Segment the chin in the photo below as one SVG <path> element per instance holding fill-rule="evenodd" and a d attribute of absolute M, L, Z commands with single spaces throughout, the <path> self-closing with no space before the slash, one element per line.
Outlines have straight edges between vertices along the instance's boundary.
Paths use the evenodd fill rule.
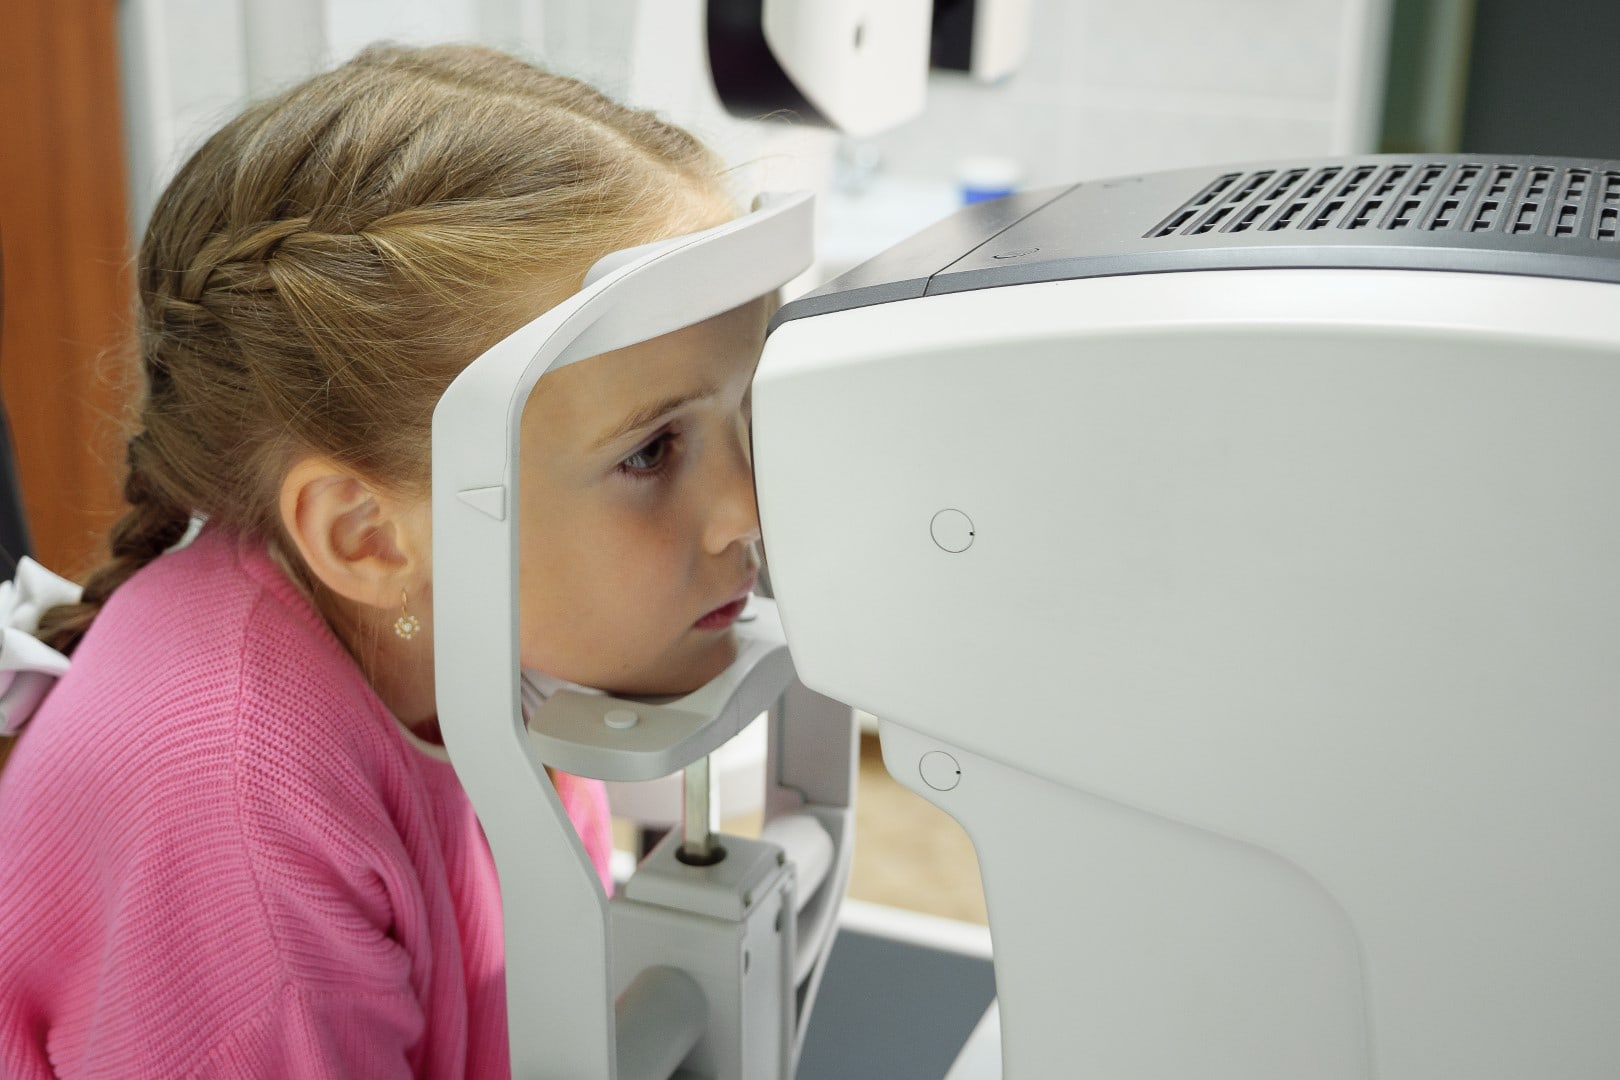
<path fill-rule="evenodd" d="M 602 688 L 611 693 L 645 696 L 683 696 L 697 690 L 721 674 L 737 657 L 738 647 L 734 636 L 730 632 L 709 642 L 701 652 L 650 667 L 644 672 L 618 680 L 618 686 Z"/>

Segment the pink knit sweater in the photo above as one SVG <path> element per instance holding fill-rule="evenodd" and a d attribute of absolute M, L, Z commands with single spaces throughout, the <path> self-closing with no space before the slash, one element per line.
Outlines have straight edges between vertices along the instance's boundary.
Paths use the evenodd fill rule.
<path fill-rule="evenodd" d="M 7 1078 L 345 1077 L 503 1077 L 508 1071 L 500 907 L 493 861 L 468 801 L 443 753 L 416 741 L 391 717 L 319 616 L 263 552 L 210 529 L 191 546 L 158 559 L 117 590 L 73 656 L 73 665 L 29 724 L 0 780 L 0 1076 Z M 560 793 L 602 872 L 610 849 L 602 785 L 562 776 Z"/>

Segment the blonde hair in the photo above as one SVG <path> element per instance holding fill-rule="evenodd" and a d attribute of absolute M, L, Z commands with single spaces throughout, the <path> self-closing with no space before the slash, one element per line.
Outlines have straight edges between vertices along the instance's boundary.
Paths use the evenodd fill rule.
<path fill-rule="evenodd" d="M 139 353 L 144 383 L 139 432 L 128 443 L 127 513 L 110 531 L 110 560 L 89 576 L 81 603 L 52 609 L 41 622 L 41 638 L 65 652 L 73 648 L 114 588 L 181 538 L 193 513 L 266 541 L 289 560 L 277 513 L 276 488 L 298 454 L 318 453 L 390 489 L 427 491 L 430 418 L 440 393 L 462 366 L 544 306 L 546 293 L 575 288 L 588 265 L 603 254 L 708 223 L 725 203 L 720 163 L 690 135 L 652 115 L 619 106 L 588 87 L 489 50 L 462 46 L 408 48 L 372 47 L 350 62 L 246 110 L 205 143 L 172 180 L 153 213 L 139 257 Z"/>

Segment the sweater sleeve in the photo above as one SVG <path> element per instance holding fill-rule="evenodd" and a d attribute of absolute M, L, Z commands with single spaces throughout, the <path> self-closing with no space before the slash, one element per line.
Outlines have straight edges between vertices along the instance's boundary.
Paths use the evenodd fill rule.
<path fill-rule="evenodd" d="M 435 827 L 391 720 L 361 694 L 333 693 L 332 681 L 295 703 L 252 692 L 238 733 L 235 774 L 243 843 L 252 870 L 261 916 L 277 966 L 277 1006 L 260 1012 L 219 1047 L 219 1076 L 375 1077 L 444 1075 L 450 1062 L 464 1059 L 467 1034 L 463 972 L 451 899 L 442 893 L 445 874 L 437 845 L 428 839 Z M 297 678 L 270 670 L 264 678 L 267 687 L 299 686 Z M 274 668 L 278 653 L 260 657 L 257 670 Z M 263 1064 L 244 1072 L 245 1057 Z"/>
<path fill-rule="evenodd" d="M 606 787 L 603 781 L 579 777 L 559 771 L 551 773 L 560 801 L 574 826 L 608 896 L 613 896 L 612 858 L 613 844 L 611 811 Z"/>
<path fill-rule="evenodd" d="M 158 559 L 116 590 L 8 762 L 0 794 L 0 1076 L 135 1080 L 182 1077 L 475 1077 L 505 1075 L 506 1026 L 499 896 L 494 867 L 464 794 L 422 764 L 347 653 L 267 557 L 241 568 L 234 538 L 206 533 L 189 547 Z"/>
<path fill-rule="evenodd" d="M 30 732 L 1 789 L 9 829 L 0 866 L 6 910 L 0 913 L 0 1074 L 141 1078 L 188 1076 L 344 1077 L 455 1076 L 444 1064 L 466 1058 L 466 1016 L 454 917 L 439 915 L 442 946 L 435 950 L 422 897 L 434 867 L 417 870 L 406 837 L 430 834 L 379 733 L 389 731 L 363 709 L 333 693 L 269 711 L 228 678 L 177 693 L 164 723 L 142 741 L 90 737 L 72 722 Z M 92 712 L 88 703 L 62 699 L 72 721 Z"/>
<path fill-rule="evenodd" d="M 283 1080 L 288 1077 L 333 1080 L 361 1077 L 389 1080 L 414 1076 L 406 1051 L 422 1027 L 420 1011 L 410 999 L 387 995 L 349 995 L 338 992 L 318 993 L 289 985 L 265 1003 L 263 1008 L 218 1043 L 187 1080 Z"/>

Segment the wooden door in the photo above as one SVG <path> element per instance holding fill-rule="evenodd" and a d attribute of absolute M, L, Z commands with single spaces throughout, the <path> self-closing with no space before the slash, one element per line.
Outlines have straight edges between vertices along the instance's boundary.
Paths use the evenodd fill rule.
<path fill-rule="evenodd" d="M 79 579 L 103 557 L 105 531 L 121 508 L 123 355 L 130 324 L 130 261 L 118 66 L 116 0 L 0 0 L 0 257 L 3 261 L 3 292 L 0 297 L 0 391 L 10 418 L 21 487 L 37 559 L 56 571 Z M 0 566 L 0 578 L 10 577 L 10 566 Z"/>

